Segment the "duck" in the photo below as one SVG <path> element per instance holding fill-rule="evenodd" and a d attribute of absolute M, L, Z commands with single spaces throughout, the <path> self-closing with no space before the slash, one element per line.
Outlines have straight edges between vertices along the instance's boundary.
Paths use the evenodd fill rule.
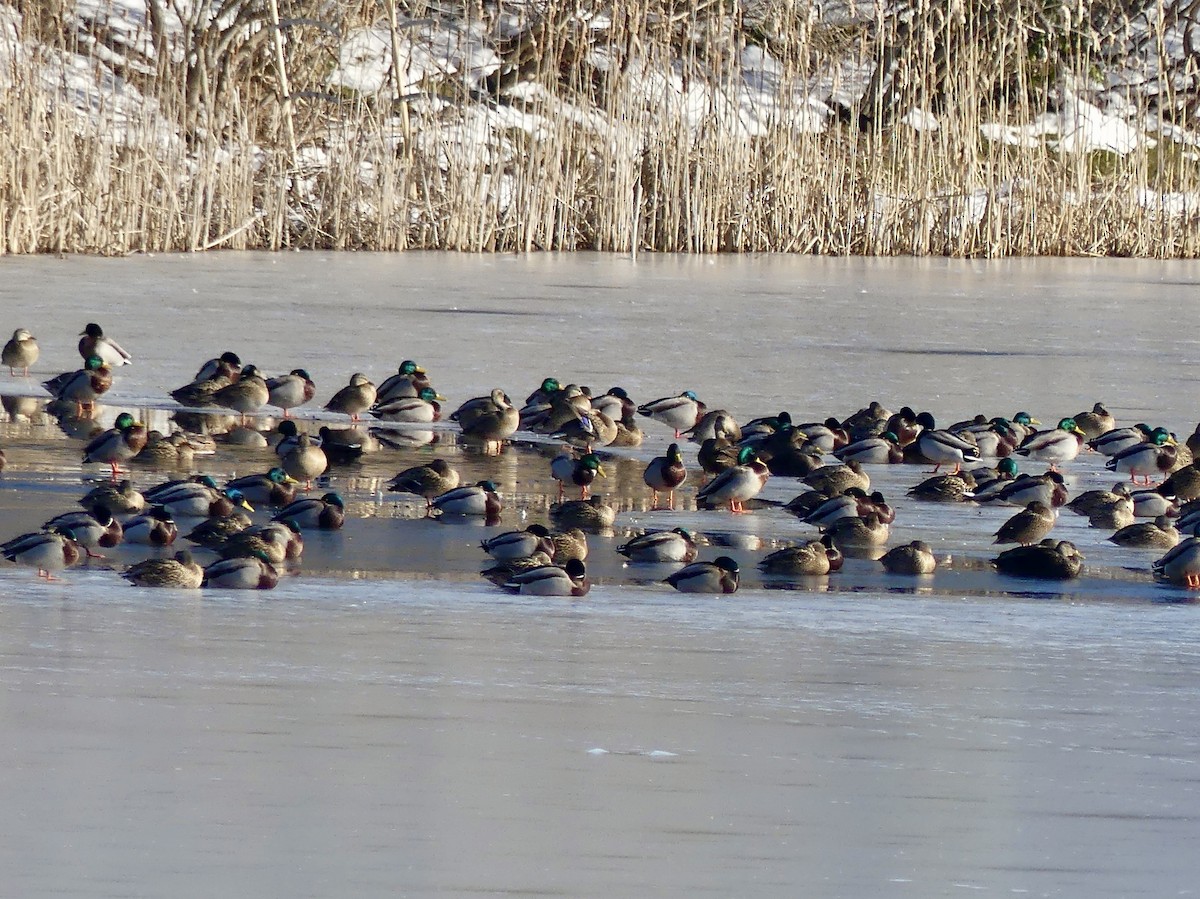
<path fill-rule="evenodd" d="M 92 510 L 99 506 L 104 506 L 116 515 L 136 515 L 146 508 L 146 500 L 142 493 L 135 488 L 129 479 L 124 479 L 118 483 L 106 482 L 94 488 L 77 502 L 86 509 Z"/>
<path fill-rule="evenodd" d="M 474 516 L 484 516 L 488 519 L 497 518 L 501 513 L 503 505 L 494 482 L 486 479 L 477 482 L 473 485 L 461 486 L 434 497 L 431 501 L 432 510 L 451 515 Z"/>
<path fill-rule="evenodd" d="M 1036 543 L 1046 537 L 1055 523 L 1055 515 L 1050 506 L 1038 499 L 1029 503 L 1025 508 L 1008 519 L 994 534 L 994 544 L 1016 543 L 1026 546 Z"/>
<path fill-rule="evenodd" d="M 1149 439 L 1153 431 L 1146 423 L 1140 422 L 1132 426 L 1121 428 L 1115 428 L 1087 441 L 1087 445 L 1092 449 L 1104 455 L 1111 456 L 1131 447 L 1144 442 Z"/>
<path fill-rule="evenodd" d="M 124 543 L 148 545 L 159 547 L 172 545 L 178 537 L 178 527 L 169 510 L 165 506 L 151 506 L 147 511 L 124 522 Z"/>
<path fill-rule="evenodd" d="M 236 380 L 243 364 L 238 354 L 232 351 L 223 351 L 221 355 L 207 360 L 201 365 L 193 379 L 193 382 L 205 381 L 215 377 L 219 374 L 224 373 L 230 376 L 231 380 Z"/>
<path fill-rule="evenodd" d="M 758 454 L 772 475 L 782 477 L 805 478 L 823 467 L 822 457 L 818 450 L 806 442 L 802 434 L 789 427 L 784 427 L 763 441 Z"/>
<path fill-rule="evenodd" d="M 250 527 L 229 536 L 219 548 L 218 553 L 223 560 L 244 556 L 254 556 L 264 559 L 275 567 L 281 566 L 289 558 L 299 558 L 303 549 L 303 539 L 299 528 L 292 520 L 273 522 L 267 525 Z"/>
<path fill-rule="evenodd" d="M 800 516 L 804 522 L 820 528 L 827 527 L 840 518 L 860 515 L 871 509 L 871 502 L 866 493 L 860 487 L 852 486 L 843 491 L 827 498 Z M 881 500 L 883 494 L 879 494 Z"/>
<path fill-rule="evenodd" d="M 866 407 L 860 409 L 846 418 L 841 424 L 841 428 L 854 435 L 854 439 L 880 434 L 884 430 L 893 413 L 876 400 L 872 400 Z"/>
<path fill-rule="evenodd" d="M 1200 537 L 1193 536 L 1183 539 L 1152 564 L 1152 573 L 1156 580 L 1188 587 L 1190 589 L 1200 589 Z"/>
<path fill-rule="evenodd" d="M 1156 489 L 1165 496 L 1173 497 L 1184 502 L 1200 498 L 1200 467 L 1193 463 L 1178 469 L 1171 473 Z"/>
<path fill-rule="evenodd" d="M 1016 449 L 1018 444 L 1017 436 L 1007 419 L 993 419 L 986 429 L 972 433 L 981 458 L 992 458 L 1003 459 L 1011 456 Z"/>
<path fill-rule="evenodd" d="M 405 492 L 422 496 L 429 500 L 438 495 L 454 489 L 460 485 L 460 473 L 444 459 L 437 457 L 428 463 L 403 470 L 393 477 L 386 488 L 392 492 Z"/>
<path fill-rule="evenodd" d="M 813 489 L 809 489 L 794 497 L 783 505 L 783 509 L 789 513 L 803 520 L 814 510 L 832 497 L 823 491 Z"/>
<path fill-rule="evenodd" d="M 132 356 L 113 340 L 105 335 L 100 325 L 96 323 L 89 323 L 81 333 L 77 348 L 81 357 L 85 360 L 93 356 L 98 356 L 107 367 L 118 367 L 132 363 Z"/>
<path fill-rule="evenodd" d="M 1000 572 L 1017 576 L 1042 579 L 1070 579 L 1078 577 L 1082 568 L 1083 556 L 1071 541 L 1056 541 L 1051 537 L 1031 546 L 1019 546 L 1005 551 L 990 561 Z"/>
<path fill-rule="evenodd" d="M 214 394 L 236 382 L 240 376 L 240 363 L 236 367 L 222 358 L 208 361 L 201 369 L 201 373 L 212 372 L 204 377 L 198 377 L 187 384 L 170 392 L 170 396 L 185 407 L 200 408 L 215 405 Z"/>
<path fill-rule="evenodd" d="M 821 454 L 832 453 L 850 443 L 849 431 L 835 418 L 831 417 L 821 422 L 814 422 L 797 425 L 793 429 L 805 437 L 808 448 L 815 450 Z"/>
<path fill-rule="evenodd" d="M 977 446 L 947 430 L 937 430 L 934 417 L 928 412 L 922 412 L 917 417 L 917 421 L 922 427 L 914 443 L 921 456 L 933 463 L 935 473 L 943 464 L 954 464 L 954 474 L 959 472 L 963 463 L 969 461 L 979 461 L 980 454 Z"/>
<path fill-rule="evenodd" d="M 896 464 L 903 461 L 903 449 L 896 434 L 888 431 L 881 435 L 864 438 L 834 450 L 833 454 L 839 461 L 846 462 L 854 461 L 860 464 Z"/>
<path fill-rule="evenodd" d="M 589 410 L 573 417 L 560 427 L 551 430 L 550 436 L 554 439 L 564 441 L 589 453 L 594 446 L 607 446 L 617 437 L 617 427 L 615 422 L 602 413 Z"/>
<path fill-rule="evenodd" d="M 276 466 L 263 473 L 243 476 L 232 479 L 225 484 L 225 488 L 239 490 L 246 500 L 252 504 L 269 506 L 279 508 L 287 505 L 295 499 L 297 480 L 291 477 L 280 467 Z"/>
<path fill-rule="evenodd" d="M 697 456 L 697 461 L 706 476 L 716 476 L 738 464 L 737 459 L 741 448 L 733 444 L 725 438 L 713 438 L 705 441 L 700 447 Z"/>
<path fill-rule="evenodd" d="M 271 520 L 281 522 L 292 521 L 302 529 L 336 530 L 342 528 L 345 520 L 345 502 L 337 492 L 329 492 L 319 498 L 309 497 L 298 499 L 284 507 Z"/>
<path fill-rule="evenodd" d="M 964 502 L 973 499 L 973 491 L 977 483 L 972 473 L 966 470 L 960 470 L 959 474 L 933 475 L 906 491 L 908 496 L 921 501 L 953 503 Z"/>
<path fill-rule="evenodd" d="M 145 445 L 130 461 L 141 464 L 159 467 L 190 467 L 194 458 L 194 450 L 183 434 L 178 431 L 168 436 L 155 429 L 147 432 Z"/>
<path fill-rule="evenodd" d="M 502 389 L 494 388 L 488 397 L 481 397 L 469 400 L 451 414 L 450 420 L 458 423 L 465 440 L 483 442 L 485 450 L 489 449 L 491 444 L 504 441 L 516 431 L 519 423 L 519 413 Z"/>
<path fill-rule="evenodd" d="M 247 416 L 257 413 L 270 400 L 270 392 L 265 380 L 254 365 L 245 365 L 241 371 L 236 381 L 213 392 L 210 401 L 215 405 L 233 410 L 241 415 L 242 424 L 245 425 Z"/>
<path fill-rule="evenodd" d="M 83 463 L 97 463 L 111 465 L 112 480 L 116 481 L 120 471 L 120 464 L 132 460 L 146 444 L 147 434 L 144 424 L 135 420 L 129 412 L 122 412 L 117 417 L 112 428 L 95 437 L 86 444 L 82 457 Z"/>
<path fill-rule="evenodd" d="M 738 563 L 729 556 L 721 556 L 711 561 L 694 562 L 668 576 L 664 581 L 679 592 L 695 593 L 732 594 L 738 589 L 740 573 Z"/>
<path fill-rule="evenodd" d="M 44 387 L 52 393 L 58 402 L 75 404 L 76 418 L 91 417 L 94 413 L 96 400 L 111 388 L 113 381 L 112 369 L 105 365 L 99 356 L 93 355 L 85 360 L 84 368 L 43 383 Z"/>
<path fill-rule="evenodd" d="M 155 588 L 198 589 L 202 583 L 204 572 L 188 550 L 179 550 L 172 558 L 153 558 L 142 561 L 128 567 L 121 573 L 121 577 L 134 586 Z"/>
<path fill-rule="evenodd" d="M 1136 548 L 1171 549 L 1179 543 L 1181 536 L 1169 516 L 1158 516 L 1153 522 L 1133 523 L 1121 528 L 1111 535 L 1108 540 L 1118 545 Z"/>
<path fill-rule="evenodd" d="M 23 534 L 0 545 L 0 553 L 8 560 L 24 566 L 37 568 L 39 577 L 54 581 L 53 572 L 63 570 L 79 562 L 85 555 L 84 548 L 77 542 L 69 529 L 42 531 Z"/>
<path fill-rule="evenodd" d="M 898 412 L 894 413 L 886 420 L 881 434 L 891 433 L 901 447 L 913 442 L 920 433 L 921 425 L 916 421 L 917 414 L 910 406 L 904 406 Z"/>
<path fill-rule="evenodd" d="M 183 537 L 189 541 L 212 550 L 219 550 L 229 538 L 249 528 L 252 524 L 251 517 L 240 511 L 224 517 L 205 519 Z"/>
<path fill-rule="evenodd" d="M 508 531 L 496 536 L 481 541 L 480 547 L 496 561 L 505 562 L 520 558 L 528 557 L 539 551 L 553 556 L 554 546 L 549 530 L 541 524 L 534 524 L 523 530 Z"/>
<path fill-rule="evenodd" d="M 254 512 L 253 507 L 239 490 L 232 488 L 222 490 L 206 487 L 190 491 L 182 491 L 156 501 L 168 510 L 173 518 L 184 517 L 205 518 L 226 517 L 239 508 Z"/>
<path fill-rule="evenodd" d="M 861 548 L 877 547 L 886 543 L 890 535 L 890 526 L 882 521 L 874 511 L 861 515 L 842 518 L 830 524 L 826 531 L 837 545 L 844 547 Z"/>
<path fill-rule="evenodd" d="M 698 444 L 709 438 L 718 437 L 724 437 L 734 443 L 739 442 L 742 438 L 742 431 L 733 416 L 725 409 L 708 410 L 694 426 L 684 430 L 681 436 L 686 436 L 688 440 Z"/>
<path fill-rule="evenodd" d="M 546 377 L 542 381 L 538 388 L 533 391 L 526 399 L 524 405 L 527 406 L 545 403 L 550 403 L 563 388 L 559 380 L 553 377 Z"/>
<path fill-rule="evenodd" d="M 1158 486 L 1146 489 L 1131 491 L 1129 495 L 1134 507 L 1134 516 L 1140 518 L 1156 518 L 1161 515 L 1176 517 L 1180 511 L 1180 507 L 1173 493 L 1168 490 L 1164 492 L 1162 485 Z M 1122 487 L 1126 486 L 1122 481 Z"/>
<path fill-rule="evenodd" d="M 980 502 L 995 502 L 1020 506 L 1024 506 L 1035 500 L 1040 500 L 1055 509 L 1065 504 L 1069 497 L 1063 476 L 1060 472 L 1049 470 L 1040 475 L 1020 474 L 1006 486 L 985 498 L 978 498 Z"/>
<path fill-rule="evenodd" d="M 624 544 L 617 547 L 616 551 L 635 563 L 689 563 L 695 560 L 698 552 L 694 535 L 686 529 L 680 527 L 670 530 L 655 530 L 646 532 L 631 539 Z"/>
<path fill-rule="evenodd" d="M 446 399 L 430 387 L 423 387 L 416 396 L 394 397 L 386 402 L 376 402 L 369 411 L 372 416 L 382 421 L 401 423 L 428 423 L 441 421 L 441 402 Z"/>
<path fill-rule="evenodd" d="M 671 443 L 663 456 L 655 456 L 649 463 L 643 473 L 644 483 L 652 490 L 651 506 L 654 511 L 659 509 L 659 492 L 667 492 L 667 509 L 674 511 L 675 490 L 687 480 L 688 473 L 683 461 L 678 443 Z"/>
<path fill-rule="evenodd" d="M 582 597 L 587 594 L 590 588 L 586 575 L 586 568 L 584 562 L 578 559 L 571 559 L 561 568 L 553 564 L 539 567 L 517 573 L 503 585 L 505 590 L 522 595 Z"/>
<path fill-rule="evenodd" d="M 499 562 L 481 571 L 481 575 L 497 586 L 502 587 L 516 575 L 533 569 L 553 564 L 550 555 L 543 551 L 536 551 L 529 556 L 511 559 Z"/>
<path fill-rule="evenodd" d="M 591 399 L 591 408 L 606 415 L 615 422 L 623 422 L 631 419 L 637 413 L 637 406 L 630 398 L 627 391 L 623 387 L 613 386 L 606 393 Z"/>
<path fill-rule="evenodd" d="M 1146 485 L 1150 485 L 1152 476 L 1164 477 L 1174 469 L 1177 463 L 1178 451 L 1177 443 L 1166 429 L 1159 427 L 1154 430 L 1147 441 L 1136 444 L 1109 456 L 1104 465 L 1108 470 L 1129 473 L 1131 482 L 1136 483 L 1138 478 L 1142 477 Z"/>
<path fill-rule="evenodd" d="M 675 439 L 679 440 L 684 430 L 696 426 L 701 420 L 708 409 L 693 390 L 686 390 L 676 396 L 663 397 L 644 404 L 638 407 L 639 414 L 673 428 L 675 432 Z"/>
<path fill-rule="evenodd" d="M 1115 503 L 1095 509 L 1087 515 L 1090 527 L 1109 529 L 1118 529 L 1134 523 L 1135 513 L 1133 501 L 1129 496 L 1119 498 Z"/>
<path fill-rule="evenodd" d="M 290 477 L 304 482 L 306 490 L 311 489 L 312 480 L 323 474 L 328 469 L 329 461 L 323 448 L 308 434 L 297 434 L 289 448 L 281 457 L 281 466 Z"/>
<path fill-rule="evenodd" d="M 358 421 L 360 414 L 370 409 L 376 401 L 377 390 L 374 384 L 364 373 L 356 372 L 351 376 L 348 385 L 337 391 L 324 407 L 325 411 L 349 415 L 353 421 Z"/>
<path fill-rule="evenodd" d="M 398 368 L 397 372 L 387 378 L 377 386 L 375 405 L 382 406 L 401 399 L 419 397 L 423 390 L 432 388 L 426 370 L 412 360 L 404 360 Z"/>
<path fill-rule="evenodd" d="M 552 545 L 551 557 L 555 564 L 562 565 L 571 558 L 586 559 L 589 553 L 589 546 L 586 533 L 581 527 L 571 526 L 564 530 L 550 532 L 550 538 Z"/>
<path fill-rule="evenodd" d="M 577 458 L 573 453 L 564 453 L 555 457 L 551 463 L 551 474 L 558 484 L 558 500 L 563 501 L 565 484 L 569 482 L 580 488 L 580 499 L 588 498 L 590 485 L 599 477 L 606 477 L 600 458 L 591 452 Z"/>
<path fill-rule="evenodd" d="M 893 548 L 883 555 L 879 560 L 888 573 L 907 575 L 925 575 L 933 573 L 938 565 L 931 547 L 925 541 L 915 540 L 906 545 Z"/>
<path fill-rule="evenodd" d="M 759 460 L 752 447 L 744 447 L 738 452 L 737 465 L 724 471 L 702 487 L 697 494 L 697 501 L 713 505 L 728 504 L 731 514 L 741 514 L 745 513 L 744 502 L 758 495 L 765 485 L 770 475 L 769 468 Z"/>
<path fill-rule="evenodd" d="M 608 446 L 613 447 L 638 447 L 643 443 L 645 434 L 635 420 L 636 411 L 625 413 L 624 417 L 615 420 L 616 434 Z"/>
<path fill-rule="evenodd" d="M 971 492 L 971 498 L 979 502 L 987 502 L 1014 480 L 1018 473 L 1018 464 L 1010 457 L 999 458 L 995 469 L 972 469 L 972 475 L 975 479 L 975 485 Z"/>
<path fill-rule="evenodd" d="M 1090 411 L 1081 412 L 1073 416 L 1077 426 L 1087 440 L 1091 440 L 1115 428 L 1115 418 L 1101 402 L 1096 402 Z"/>
<path fill-rule="evenodd" d="M 40 349 L 35 337 L 26 328 L 17 328 L 0 353 L 0 363 L 9 367 L 11 376 L 16 376 L 16 369 L 20 368 L 24 377 L 28 377 L 30 367 L 36 363 L 40 354 Z"/>
<path fill-rule="evenodd" d="M 830 495 L 842 493 L 851 487 L 857 487 L 863 491 L 870 490 L 870 478 L 860 463 L 853 461 L 822 466 L 803 477 L 804 483 L 815 489 L 823 491 Z"/>
<path fill-rule="evenodd" d="M 1077 514 L 1089 517 L 1094 513 L 1099 512 L 1116 505 L 1130 497 L 1130 490 L 1124 482 L 1117 482 L 1112 489 L 1093 489 L 1081 493 L 1065 504 L 1065 508 Z"/>
<path fill-rule="evenodd" d="M 594 494 L 586 500 L 577 500 L 551 505 L 550 516 L 559 527 L 578 528 L 589 531 L 605 531 L 613 526 L 617 511 L 600 496 Z"/>
<path fill-rule="evenodd" d="M 278 584 L 279 576 L 277 569 L 268 561 L 260 556 L 252 555 L 219 560 L 205 568 L 201 586 L 208 588 L 235 589 L 272 589 Z"/>
<path fill-rule="evenodd" d="M 88 557 L 96 557 L 92 550 L 103 548 L 113 548 L 123 541 L 123 527 L 107 507 L 97 504 L 92 511 L 74 511 L 61 514 L 42 524 L 42 531 L 63 532 L 69 530 L 77 543 L 83 547 Z"/>
<path fill-rule="evenodd" d="M 799 545 L 784 548 L 770 553 L 759 562 L 758 567 L 767 574 L 806 576 L 822 576 L 830 573 L 830 560 L 824 544 L 818 540 L 812 540 Z"/>
<path fill-rule="evenodd" d="M 348 466 L 359 463 L 362 456 L 367 452 L 369 440 L 373 449 L 378 450 L 378 444 L 368 435 L 356 428 L 332 428 L 323 425 L 319 428 L 317 437 L 309 439 L 318 446 L 324 454 L 328 465 Z"/>
<path fill-rule="evenodd" d="M 315 384 L 307 371 L 302 368 L 292 369 L 288 374 L 264 380 L 268 391 L 267 404 L 283 410 L 284 418 L 290 417 L 290 410 L 309 402 L 315 397 Z"/>

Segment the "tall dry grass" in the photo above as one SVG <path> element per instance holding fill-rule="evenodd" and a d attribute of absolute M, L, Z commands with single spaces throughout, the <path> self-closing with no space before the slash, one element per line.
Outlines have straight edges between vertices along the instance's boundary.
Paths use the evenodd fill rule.
<path fill-rule="evenodd" d="M 1200 173 L 1194 148 L 1174 142 L 1144 143 L 1128 154 L 1062 152 L 1041 144 L 1023 149 L 983 138 L 980 125 L 995 121 L 1018 127 L 1093 90 L 1102 73 L 1133 63 L 1158 69 L 1156 79 L 1130 95 L 1134 119 L 1151 129 L 1194 123 L 1199 96 L 1196 54 L 1170 53 L 1178 24 L 1200 20 L 1200 0 L 1147 4 L 1102 0 L 1073 6 L 1023 0 L 878 5 L 820 19 L 806 0 L 743 4 L 657 0 L 475 4 L 355 0 L 227 0 L 215 6 L 148 0 L 145 21 L 132 28 L 81 18 L 71 2 L 20 2 L 22 55 L 8 64 L 0 108 L 0 251 L 105 253 L 236 248 L 674 251 L 987 256 L 1039 254 L 1192 257 L 1200 255 Z M 410 48 L 436 29 L 477 34 L 501 61 L 497 71 L 407 81 Z M 389 35 L 387 83 L 363 92 L 332 86 L 329 77 L 349 36 L 370 25 Z M 738 123 L 743 50 L 760 46 L 776 61 L 774 113 L 751 128 Z M 801 96 L 838 87 L 847 62 L 869 73 L 865 92 L 816 133 Z M 915 107 L 937 117 L 938 130 L 915 130 L 903 118 Z M 141 106 L 111 86 L 124 83 L 140 92 Z"/>

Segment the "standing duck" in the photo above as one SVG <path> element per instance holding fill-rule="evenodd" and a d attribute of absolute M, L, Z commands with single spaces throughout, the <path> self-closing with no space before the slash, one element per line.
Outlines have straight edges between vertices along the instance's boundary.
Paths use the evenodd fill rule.
<path fill-rule="evenodd" d="M 464 438 L 471 441 L 483 441 L 486 450 L 494 443 L 502 442 L 516 431 L 519 423 L 519 413 L 502 389 L 494 388 L 488 397 L 475 398 L 466 402 L 450 415 L 450 420 L 459 423 Z"/>
<path fill-rule="evenodd" d="M 580 499 L 586 499 L 589 494 L 589 488 L 596 478 L 606 476 L 599 458 L 593 453 L 588 453 L 576 459 L 572 453 L 565 453 L 555 457 L 551 464 L 551 474 L 558 483 L 558 496 L 560 503 L 563 499 L 565 483 L 570 482 L 580 488 Z"/>
<path fill-rule="evenodd" d="M 1026 438 L 1015 450 L 1017 454 L 1048 463 L 1051 469 L 1055 469 L 1058 464 L 1075 459 L 1083 446 L 1083 434 L 1077 426 L 1073 418 L 1065 418 L 1060 420 L 1056 428 L 1037 432 Z"/>
<path fill-rule="evenodd" d="M 376 401 L 377 395 L 376 387 L 365 374 L 359 372 L 352 375 L 348 385 L 338 390 L 324 407 L 325 411 L 350 415 L 353 421 L 358 421 L 360 414 L 370 409 Z"/>
<path fill-rule="evenodd" d="M 265 380 L 268 391 L 267 404 L 282 409 L 285 418 L 290 417 L 290 410 L 311 401 L 315 395 L 315 384 L 306 370 L 298 368 L 293 370 L 288 374 Z"/>
<path fill-rule="evenodd" d="M 1115 428 L 1115 418 L 1105 407 L 1102 403 L 1096 401 L 1091 411 L 1078 413 L 1074 418 L 1076 424 L 1086 440 L 1091 440 Z"/>
<path fill-rule="evenodd" d="M 653 458 L 647 466 L 643 474 L 643 480 L 652 490 L 651 509 L 659 509 L 658 500 L 658 492 L 668 492 L 667 508 L 674 511 L 674 491 L 687 480 L 687 474 L 678 443 L 672 443 L 668 447 L 665 455 Z"/>
<path fill-rule="evenodd" d="M 1149 440 L 1131 446 L 1115 454 L 1109 456 L 1105 463 L 1106 468 L 1113 471 L 1129 473 L 1131 482 L 1136 483 L 1139 476 L 1143 478 L 1146 485 L 1151 483 L 1152 476 L 1164 477 L 1175 468 L 1178 457 L 1178 448 L 1176 442 L 1166 429 L 1159 427 L 1153 431 Z"/>
<path fill-rule="evenodd" d="M 105 335 L 99 324 L 90 322 L 80 334 L 81 339 L 78 344 L 78 352 L 85 361 L 92 356 L 99 356 L 107 367 L 117 367 L 132 363 L 132 356 L 113 340 Z"/>
<path fill-rule="evenodd" d="M 933 416 L 928 412 L 922 412 L 917 417 L 917 422 L 923 426 L 914 443 L 923 458 L 933 463 L 935 472 L 944 464 L 954 464 L 954 474 L 959 472 L 964 461 L 978 461 L 980 457 L 978 446 L 946 430 L 938 430 Z"/>
<path fill-rule="evenodd" d="M 28 377 L 29 369 L 39 359 L 40 351 L 37 341 L 29 331 L 23 328 L 19 328 L 14 331 L 11 339 L 7 342 L 0 353 L 0 362 L 10 368 L 10 375 L 14 376 L 17 368 L 22 369 L 23 377 Z"/>
<path fill-rule="evenodd" d="M 46 531 L 23 534 L 0 545 L 0 553 L 7 559 L 21 565 L 38 568 L 38 576 L 53 581 L 53 572 L 62 570 L 75 564 L 85 555 L 83 547 L 77 542 L 69 528 L 59 531 Z"/>
<path fill-rule="evenodd" d="M 1200 537 L 1189 537 L 1184 539 L 1153 563 L 1152 571 L 1156 580 L 1188 587 L 1190 589 L 1200 589 Z"/>
<path fill-rule="evenodd" d="M 683 430 L 695 427 L 703 417 L 706 411 L 706 405 L 699 400 L 696 393 L 689 389 L 676 396 L 664 397 L 644 404 L 637 409 L 640 414 L 674 428 L 676 441 L 680 438 Z"/>
<path fill-rule="evenodd" d="M 145 427 L 141 422 L 135 421 L 132 415 L 123 411 L 115 420 L 114 427 L 93 438 L 85 447 L 82 459 L 84 463 L 96 463 L 109 464 L 112 472 L 112 480 L 116 482 L 119 472 L 119 464 L 133 459 L 146 446 L 147 432 Z"/>
<path fill-rule="evenodd" d="M 265 381 L 255 366 L 247 365 L 241 371 L 236 381 L 214 392 L 211 396 L 211 402 L 221 407 L 230 409 L 241 414 L 243 426 L 247 416 L 258 412 L 270 400 L 270 391 Z"/>
<path fill-rule="evenodd" d="M 757 458 L 755 451 L 749 447 L 743 447 L 738 454 L 736 466 L 726 470 L 702 487 L 697 494 L 697 500 L 713 505 L 728 504 L 731 514 L 744 514 L 744 502 L 756 496 L 764 487 L 770 475 L 768 467 Z"/>
<path fill-rule="evenodd" d="M 55 395 L 55 400 L 76 404 L 76 416 L 80 418 L 84 417 L 85 411 L 89 417 L 94 413 L 95 400 L 111 388 L 113 381 L 113 374 L 97 354 L 86 358 L 84 368 L 71 373 L 65 377 L 60 376 L 42 384 Z"/>
<path fill-rule="evenodd" d="M 289 476 L 304 482 L 306 491 L 311 488 L 312 480 L 325 472 L 329 463 L 325 451 L 309 434 L 297 434 L 287 450 L 281 457 L 281 466 Z"/>
<path fill-rule="evenodd" d="M 668 576 L 664 581 L 678 591 L 688 593 L 732 594 L 738 589 L 740 573 L 738 563 L 728 556 L 721 556 L 710 562 L 694 562 Z"/>

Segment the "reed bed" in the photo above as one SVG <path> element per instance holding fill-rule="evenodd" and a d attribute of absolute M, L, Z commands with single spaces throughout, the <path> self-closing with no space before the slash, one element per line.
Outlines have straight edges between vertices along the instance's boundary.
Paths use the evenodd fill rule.
<path fill-rule="evenodd" d="M 1104 0 L 1072 6 L 1020 0 L 813 7 L 805 0 L 750 3 L 631 0 L 477 4 L 346 0 L 226 0 L 216 5 L 148 0 L 144 15 L 102 17 L 93 6 L 28 1 L 5 7 L 9 52 L 0 56 L 0 252 L 116 254 L 222 248 L 511 251 L 564 250 L 986 256 L 1027 255 L 1120 255 L 1167 258 L 1200 256 L 1200 175 L 1194 126 L 1200 97 L 1194 41 L 1200 41 L 1200 0 L 1145 4 Z M 1031 137 L 1029 128 L 1049 111 L 1070 125 L 1120 94 L 1133 143 L 1116 153 Z M 377 57 L 372 76 L 347 81 L 348 64 Z"/>

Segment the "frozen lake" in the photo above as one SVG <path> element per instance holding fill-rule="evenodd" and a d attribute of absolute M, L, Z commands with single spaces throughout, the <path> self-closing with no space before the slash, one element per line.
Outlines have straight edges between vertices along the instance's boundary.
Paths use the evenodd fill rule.
<path fill-rule="evenodd" d="M 1149 583 L 1149 554 L 1114 548 L 1082 519 L 1064 513 L 1054 532 L 1080 544 L 1089 562 L 1083 580 L 1062 588 L 1005 579 L 963 563 L 920 583 L 885 578 L 869 560 L 849 560 L 844 576 L 786 591 L 764 589 L 752 566 L 766 548 L 809 531 L 776 509 L 733 520 L 724 512 L 647 513 L 639 471 L 670 437 L 651 423 L 647 445 L 612 462 L 619 530 L 683 522 L 728 543 L 748 571 L 734 598 L 684 598 L 621 566 L 607 537 L 596 540 L 588 563 L 599 583 L 583 601 L 508 598 L 477 578 L 481 529 L 405 519 L 375 493 L 380 481 L 429 449 L 334 476 L 356 516 L 339 535 L 310 535 L 303 574 L 262 595 L 135 591 L 100 566 L 37 584 L 27 569 L 0 567 L 0 680 L 5 738 L 0 744 L 0 881 L 19 896 L 406 895 L 1000 895 L 1073 896 L 1187 895 L 1196 890 L 1191 846 L 1200 834 L 1200 687 L 1195 676 L 1200 614 L 1182 592 Z M 114 260 L 1 258 L 2 330 L 28 326 L 43 346 L 34 381 L 77 365 L 76 334 L 94 319 L 136 355 L 107 404 L 164 416 L 165 392 L 189 380 L 201 361 L 229 348 L 270 373 L 306 366 L 323 402 L 358 369 L 380 381 L 406 357 L 423 363 L 450 406 L 500 385 L 518 402 L 548 374 L 603 390 L 618 383 L 641 401 L 691 388 L 742 420 L 788 408 L 799 421 L 848 414 L 871 400 L 932 410 L 940 421 L 1029 410 L 1046 423 L 1104 401 L 1123 424 L 1144 420 L 1189 435 L 1197 422 L 1194 323 L 1200 265 L 1122 261 L 962 261 L 562 256 L 217 255 Z M 3 425 L 10 466 L 0 484 L 2 539 L 66 509 L 82 491 L 76 446 L 50 427 Z M 921 470 L 897 465 L 871 474 L 899 510 L 892 546 L 920 535 L 954 560 L 985 560 L 1000 512 L 900 504 Z M 467 472 L 494 474 L 507 498 L 505 526 L 544 517 L 548 481 L 535 454 L 462 459 Z M 1072 491 L 1115 481 L 1094 456 L 1070 465 Z M 266 456 L 217 456 L 215 473 L 259 471 Z M 764 494 L 786 500 L 797 484 L 777 479 Z M 3 392 L 38 392 L 4 374 Z"/>

